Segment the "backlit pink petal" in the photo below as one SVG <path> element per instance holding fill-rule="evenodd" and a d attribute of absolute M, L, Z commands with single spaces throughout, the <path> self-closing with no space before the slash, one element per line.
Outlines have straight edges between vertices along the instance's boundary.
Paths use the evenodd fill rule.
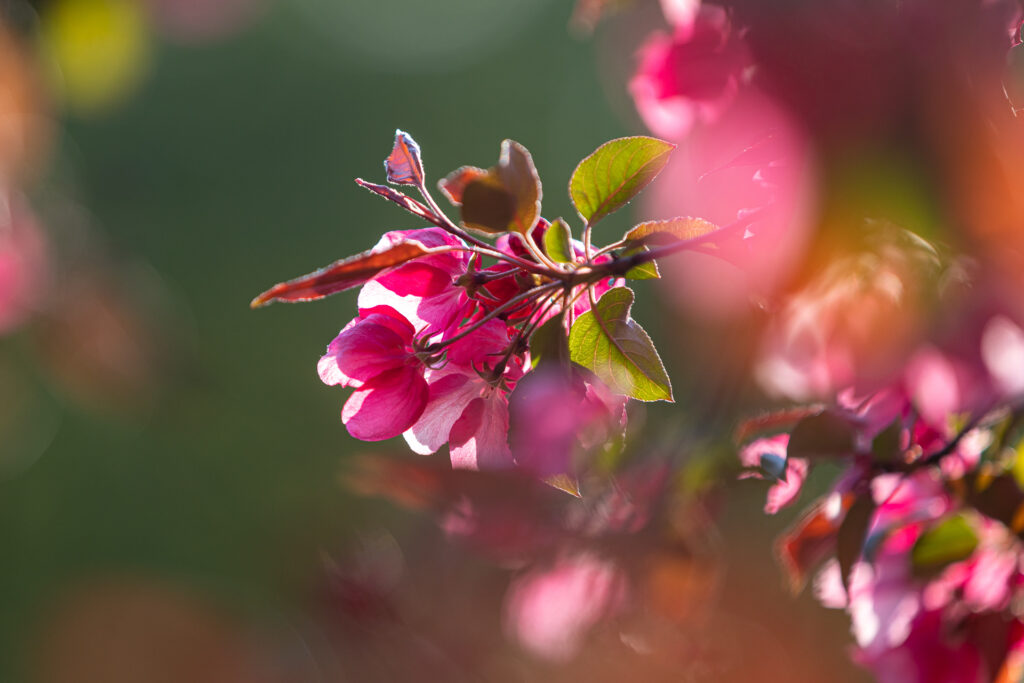
<path fill-rule="evenodd" d="M 647 126 L 657 135 L 677 140 L 685 136 L 696 121 L 715 119 L 734 97 L 744 68 L 748 61 L 745 48 L 732 29 L 724 9 L 714 6 L 703 6 L 692 20 L 680 23 L 672 36 L 655 33 L 641 49 L 639 69 L 629 84 L 637 109 Z"/>
<path fill-rule="evenodd" d="M 342 420 L 353 437 L 366 441 L 379 441 L 397 436 L 410 427 L 422 414 L 428 398 L 428 387 L 420 371 L 415 367 L 403 366 L 380 374 L 365 383 L 351 395 L 342 410 Z"/>
<path fill-rule="evenodd" d="M 554 661 L 567 661 L 573 657 L 582 645 L 588 632 L 603 619 L 611 617 L 623 608 L 628 597 L 628 584 L 621 570 L 611 563 L 588 555 L 558 561 L 551 569 L 530 572 L 514 582 L 506 599 L 505 618 L 506 628 L 531 654 Z"/>
<path fill-rule="evenodd" d="M 542 368 L 527 374 L 517 385 L 510 398 L 511 419 L 515 430 L 513 435 L 514 455 L 518 466 L 540 478 L 572 472 L 578 432 L 583 424 L 582 403 L 585 388 L 573 384 L 570 378 L 557 371 L 548 371 Z"/>
<path fill-rule="evenodd" d="M 472 400 L 452 427 L 449 438 L 452 467 L 464 469 L 504 469 L 513 466 L 513 459 L 508 443 L 509 420 L 508 401 L 502 391 L 493 388 L 487 391 L 487 395 Z"/>
<path fill-rule="evenodd" d="M 440 370 L 428 370 L 426 376 L 429 388 L 428 402 L 421 416 L 409 429 L 404 432 L 404 436 L 411 449 L 418 454 L 427 455 L 435 452 L 448 441 L 452 427 L 463 413 L 470 402 L 480 396 L 488 385 L 475 374 L 467 374 L 461 371 L 447 368 Z"/>
<path fill-rule="evenodd" d="M 947 423 L 948 417 L 958 411 L 964 403 L 964 393 L 959 382 L 956 369 L 948 358 L 935 348 L 924 348 L 916 353 L 907 365 L 906 376 L 908 390 L 923 418 L 930 424 L 941 428 Z"/>
<path fill-rule="evenodd" d="M 970 560 L 970 573 L 963 588 L 963 598 L 966 605 L 974 611 L 997 611 L 1005 608 L 1011 597 L 1011 581 L 1018 570 L 1019 560 L 1018 553 L 1014 550 L 991 548 L 984 548 L 976 553 Z"/>
<path fill-rule="evenodd" d="M 507 350 L 510 342 L 509 328 L 500 320 L 496 319 L 488 322 L 462 339 L 451 344 L 448 348 L 448 362 L 468 368 L 475 366 L 481 369 L 484 364 L 494 365 L 501 354 Z"/>
<path fill-rule="evenodd" d="M 780 434 L 775 436 L 756 439 L 739 451 L 739 459 L 742 466 L 746 468 L 757 469 L 762 469 L 768 472 L 782 472 L 782 466 L 786 459 L 789 438 L 789 434 Z"/>
<path fill-rule="evenodd" d="M 468 310 L 469 301 L 464 289 L 454 286 L 452 276 L 439 268 L 419 263 L 411 263 L 365 284 L 359 293 L 358 302 L 360 310 L 381 306 L 391 307 L 412 324 L 417 331 L 443 332 L 462 320 Z"/>
<path fill-rule="evenodd" d="M 1024 393 L 1024 333 L 1018 325 L 1004 316 L 996 316 L 986 324 L 982 334 L 981 347 L 982 358 L 987 369 L 1001 391 L 1008 396 L 1014 396 Z"/>
<path fill-rule="evenodd" d="M 459 238 L 439 228 L 424 228 L 420 229 L 393 231 L 384 234 L 377 246 L 388 245 L 398 243 L 404 240 L 414 240 L 429 248 L 438 248 L 449 247 L 456 248 L 466 246 Z M 444 271 L 455 277 L 465 272 L 469 257 L 469 253 L 465 251 L 452 251 L 439 254 L 434 254 L 417 260 L 418 263 L 424 263 L 430 266 Z"/>
<path fill-rule="evenodd" d="M 764 509 L 767 514 L 775 514 L 781 509 L 789 505 L 796 500 L 800 493 L 808 471 L 808 461 L 801 458 L 790 458 L 787 462 L 786 475 L 785 480 L 781 480 L 769 488 Z"/>
<path fill-rule="evenodd" d="M 403 365 L 409 361 L 411 352 L 412 328 L 404 323 L 404 329 L 398 327 L 397 322 L 393 317 L 380 313 L 373 313 L 341 333 L 328 347 L 328 354 L 334 356 L 336 369 L 342 376 L 364 382 L 383 372 Z"/>
<path fill-rule="evenodd" d="M 661 0 L 660 4 L 664 15 L 667 21 L 678 29 L 687 29 L 691 27 L 701 7 L 701 0 Z"/>

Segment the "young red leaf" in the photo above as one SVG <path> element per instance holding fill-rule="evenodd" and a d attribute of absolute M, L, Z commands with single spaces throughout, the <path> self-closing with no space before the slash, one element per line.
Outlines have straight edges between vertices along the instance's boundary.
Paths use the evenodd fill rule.
<path fill-rule="evenodd" d="M 394 203 L 413 214 L 429 222 L 434 223 L 438 220 L 430 209 L 418 201 L 404 194 L 386 186 L 368 182 L 358 177 L 355 182 L 362 187 Z"/>
<path fill-rule="evenodd" d="M 460 206 L 463 201 L 463 196 L 466 186 L 471 182 L 487 175 L 488 172 L 484 169 L 472 166 L 463 166 L 454 171 L 437 183 L 440 190 L 454 206 Z"/>
<path fill-rule="evenodd" d="M 331 264 L 312 273 L 278 284 L 256 297 L 251 303 L 251 308 L 257 308 L 276 301 L 287 302 L 312 301 L 363 284 L 384 270 L 436 251 L 412 240 L 406 240 L 391 244 L 383 245 Z"/>
<path fill-rule="evenodd" d="M 834 551 L 841 520 L 845 519 L 845 513 L 853 503 L 854 498 L 853 494 L 846 494 L 840 500 L 838 506 L 832 505 L 833 501 L 830 496 L 820 500 L 812 506 L 810 510 L 779 538 L 776 544 L 776 553 L 780 563 L 787 574 L 791 590 L 796 594 L 802 589 L 810 572 Z"/>
<path fill-rule="evenodd" d="M 579 213 L 587 224 L 591 225 L 625 205 L 655 178 L 667 164 L 669 155 L 676 145 L 654 138 L 639 136 L 613 140 L 602 145 L 593 153 L 580 162 L 573 174 L 569 186 L 570 196 Z"/>
<path fill-rule="evenodd" d="M 384 162 L 387 180 L 392 183 L 406 185 L 421 186 L 424 181 L 424 171 L 421 159 L 419 146 L 410 135 L 400 130 L 396 130 L 393 150 Z"/>
<path fill-rule="evenodd" d="M 642 241 L 646 244 L 664 244 L 701 237 L 718 230 L 719 226 L 700 218 L 690 217 L 678 217 L 666 220 L 650 221 L 639 224 L 631 229 L 624 235 L 624 239 L 630 241 Z"/>

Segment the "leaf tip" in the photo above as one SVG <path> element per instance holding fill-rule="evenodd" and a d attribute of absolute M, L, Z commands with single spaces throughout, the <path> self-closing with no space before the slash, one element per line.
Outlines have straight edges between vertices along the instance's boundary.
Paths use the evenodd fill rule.
<path fill-rule="evenodd" d="M 274 297 L 272 293 L 273 290 L 267 290 L 250 301 L 249 307 L 254 310 L 264 307 L 268 305 L 273 301 Z"/>

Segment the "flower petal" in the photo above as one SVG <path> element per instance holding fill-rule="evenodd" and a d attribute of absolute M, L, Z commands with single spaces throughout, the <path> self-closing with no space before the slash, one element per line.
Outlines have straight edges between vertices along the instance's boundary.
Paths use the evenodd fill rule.
<path fill-rule="evenodd" d="M 407 429 L 420 417 L 426 404 L 429 391 L 425 380 L 417 367 L 403 366 L 380 374 L 365 383 L 350 396 L 342 411 L 342 420 L 353 437 L 366 441 L 379 441 L 397 436 Z"/>
<path fill-rule="evenodd" d="M 435 452 L 448 441 L 452 427 L 472 400 L 479 397 L 486 386 L 478 376 L 452 370 L 447 371 L 428 371 L 429 398 L 421 417 L 403 435 L 412 450 L 418 454 L 427 455 Z"/>
<path fill-rule="evenodd" d="M 494 390 L 490 396 L 473 399 L 453 426 L 449 438 L 452 466 L 456 468 L 469 469 L 502 469 L 511 467 L 513 463 L 512 456 L 508 443 L 509 420 L 507 399 L 501 391 Z"/>

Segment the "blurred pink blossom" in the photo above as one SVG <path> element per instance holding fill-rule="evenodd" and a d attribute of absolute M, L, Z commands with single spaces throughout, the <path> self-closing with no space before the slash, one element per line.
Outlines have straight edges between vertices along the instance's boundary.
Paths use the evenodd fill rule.
<path fill-rule="evenodd" d="M 506 601 L 505 621 L 507 630 L 530 652 L 540 657 L 556 661 L 566 661 L 572 658 L 582 645 L 589 630 L 602 620 L 611 616 L 624 607 L 628 596 L 628 586 L 625 576 L 614 564 L 588 554 L 559 558 L 552 567 L 533 570 L 517 579 L 510 588 Z"/>

